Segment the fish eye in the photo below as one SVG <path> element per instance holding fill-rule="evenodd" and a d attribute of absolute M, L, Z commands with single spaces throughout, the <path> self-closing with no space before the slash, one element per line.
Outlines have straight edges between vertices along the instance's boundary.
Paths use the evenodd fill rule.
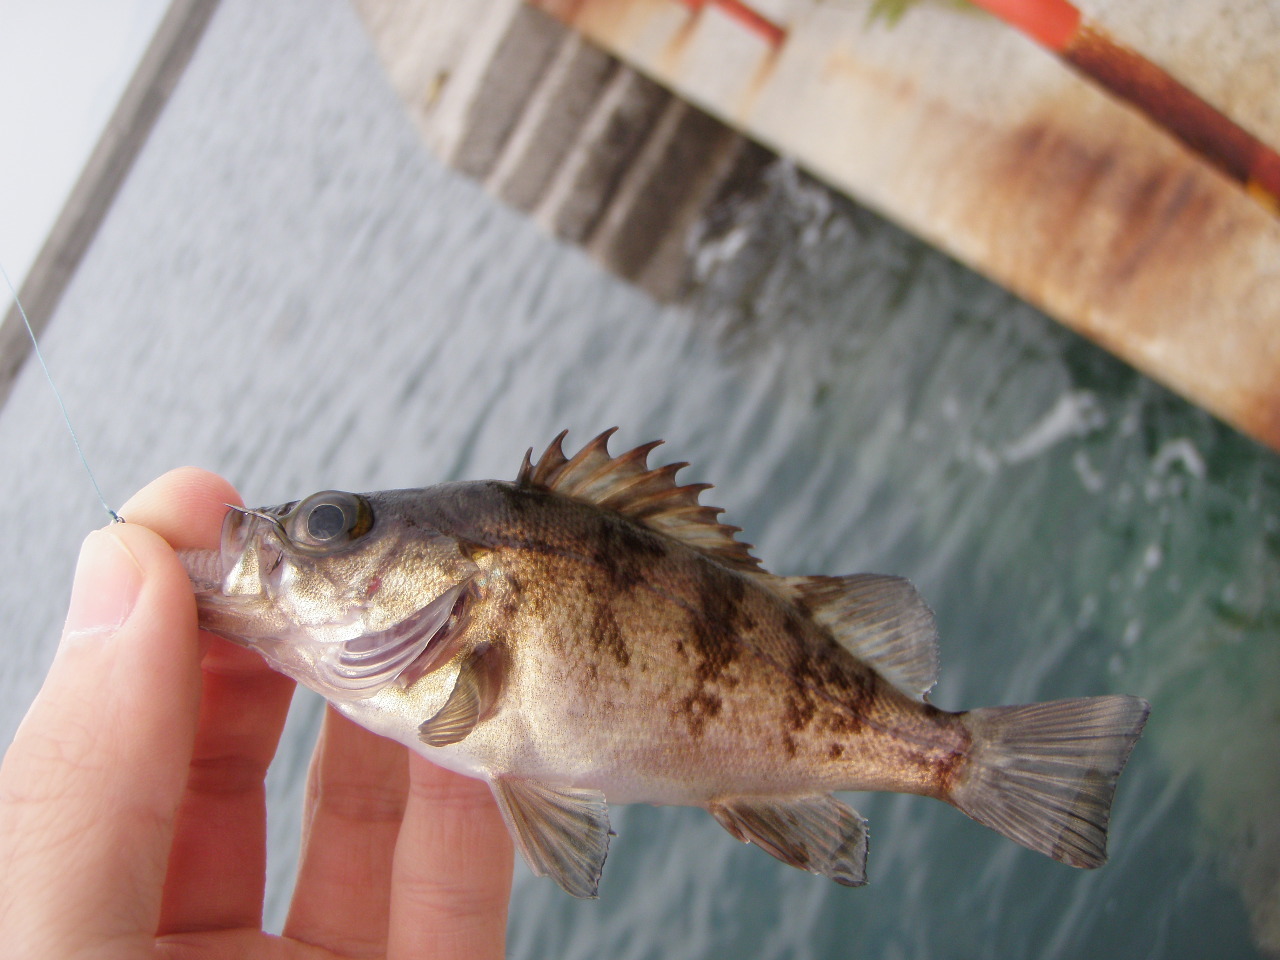
<path fill-rule="evenodd" d="M 357 495 L 338 491 L 324 491 L 299 502 L 286 519 L 290 540 L 294 545 L 307 549 L 325 551 L 342 547 L 364 535 L 371 528 L 373 520 L 372 511 L 366 499 Z"/>
<path fill-rule="evenodd" d="M 346 531 L 347 525 L 347 520 L 341 508 L 334 503 L 321 503 L 311 508 L 307 517 L 307 530 L 312 539 L 321 542 L 329 541 Z"/>

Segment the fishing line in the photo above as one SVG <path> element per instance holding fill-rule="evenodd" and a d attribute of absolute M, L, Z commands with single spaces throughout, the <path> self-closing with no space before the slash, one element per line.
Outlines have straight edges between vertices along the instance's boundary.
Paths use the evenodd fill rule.
<path fill-rule="evenodd" d="M 36 356 L 58 404 L 77 453 L 103 508 L 114 522 L 124 522 L 124 519 L 109 506 L 83 451 L 62 396 L 53 379 L 40 348 L 34 331 L 12 282 L 2 264 L 0 264 L 0 272 L 11 293 L 32 344 Z"/>

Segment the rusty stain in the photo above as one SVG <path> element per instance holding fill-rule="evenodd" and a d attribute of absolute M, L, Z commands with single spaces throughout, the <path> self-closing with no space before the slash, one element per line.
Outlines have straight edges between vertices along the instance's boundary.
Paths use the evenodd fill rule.
<path fill-rule="evenodd" d="M 1273 211 L 1280 194 L 1280 154 L 1234 122 L 1161 68 L 1137 52 L 1118 43 L 1094 26 L 1084 24 L 1060 52 L 1062 59 L 1077 70 L 1134 106 L 1197 153 L 1266 202 L 1268 194 Z"/>
<path fill-rule="evenodd" d="M 787 29 L 768 18 L 741 0 L 677 0 L 697 14 L 706 6 L 715 6 L 730 19 L 738 23 L 750 32 L 764 40 L 771 48 L 776 49 L 782 45 L 787 35 Z"/>
<path fill-rule="evenodd" d="M 582 8 L 590 0 L 525 0 L 530 4 L 551 16 L 567 24 L 572 25 Z"/>
<path fill-rule="evenodd" d="M 1123 145 L 1085 143 L 1048 121 L 1038 120 L 1009 132 L 995 152 L 996 164 L 980 179 L 1000 186 L 1006 218 L 989 224 L 981 231 L 989 235 L 1011 232 L 1024 238 L 1024 243 L 1008 247 L 1002 271 L 1024 297 L 1043 304 L 1047 286 L 1069 276 L 1090 289 L 1090 301 L 1098 308 L 1135 293 L 1131 285 L 1137 275 L 1153 267 L 1156 256 L 1168 257 L 1189 243 L 1184 216 L 1190 202 L 1186 182 L 1194 167 L 1148 166 L 1133 174 L 1124 163 Z M 1134 325 L 1123 329 L 1076 319 L 1072 325 L 1122 355 L 1133 359 Z M 1090 214 L 1099 207 L 1118 211 L 1113 219 L 1118 228 L 1104 231 L 1089 222 Z M 1071 240 L 1088 236 L 1088 244 Z M 1171 191 L 1173 182 L 1183 186 Z"/>
<path fill-rule="evenodd" d="M 1207 198 L 1198 191 L 1193 171 L 1156 168 L 1137 181 L 1125 199 L 1127 212 L 1121 218 L 1132 227 L 1118 233 L 1112 246 L 1114 254 L 1106 259 L 1109 266 L 1106 276 L 1108 284 L 1115 288 L 1125 287 L 1134 282 L 1147 263 L 1153 263 L 1167 239 L 1186 235 L 1183 224 L 1193 225 L 1208 215 Z"/>
<path fill-rule="evenodd" d="M 734 116 L 741 118 L 748 117 L 760 95 L 773 75 L 779 59 L 778 47 L 771 47 L 755 69 L 745 85 L 734 109 Z"/>
<path fill-rule="evenodd" d="M 1273 213 L 1280 213 L 1280 153 L 1227 117 L 1167 71 L 1138 52 L 1112 39 L 1097 26 L 1084 22 L 1078 9 L 1068 0 L 974 0 L 977 4 L 1054 52 L 1071 67 L 1138 110 L 1227 175 L 1246 187 L 1247 193 Z"/>
<path fill-rule="evenodd" d="M 663 48 L 659 58 L 661 73 L 666 76 L 676 76 L 680 71 L 680 67 L 698 24 L 698 18 L 696 8 L 684 21 L 667 42 Z"/>
<path fill-rule="evenodd" d="M 1247 204 L 1238 207 L 1221 202 L 1226 185 L 1188 154 L 1159 150 L 1136 159 L 1131 141 L 1099 131 L 1069 130 L 1059 117 L 1048 116 L 1007 131 L 974 132 L 974 142 L 991 141 L 976 169 L 960 174 L 962 181 L 998 184 L 1002 202 L 993 208 L 985 191 L 973 194 L 968 220 L 987 241 L 980 258 L 983 268 L 1029 301 L 1056 314 L 1082 334 L 1271 447 L 1280 450 L 1280 382 L 1266 375 L 1280 357 L 1280 334 L 1264 316 L 1242 317 L 1234 329 L 1197 319 L 1202 312 L 1212 313 L 1213 286 L 1188 283 L 1188 278 L 1214 276 L 1215 268 L 1251 229 Z M 1170 288 L 1188 291 L 1184 315 L 1170 315 Z M 1001 236 L 1019 236 L 1019 243 L 999 242 Z"/>

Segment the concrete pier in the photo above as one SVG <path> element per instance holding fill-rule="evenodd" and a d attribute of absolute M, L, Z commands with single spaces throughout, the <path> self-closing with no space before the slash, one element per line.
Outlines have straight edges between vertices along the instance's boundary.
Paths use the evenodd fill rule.
<path fill-rule="evenodd" d="M 688 278 L 688 235 L 708 205 L 722 198 L 727 185 L 742 182 L 742 171 L 761 167 L 768 153 L 724 123 L 682 99 L 537 8 L 517 0 L 488 0 L 468 5 L 465 20 L 454 3 L 407 4 L 392 0 L 355 0 L 385 67 L 432 149 L 455 168 L 482 181 L 498 198 L 528 213 L 559 239 L 585 247 L 604 266 L 664 301 L 678 297 Z"/>
<path fill-rule="evenodd" d="M 355 0 L 394 83 L 436 151 L 568 240 L 583 244 L 606 265 L 665 299 L 680 290 L 681 232 L 718 190 L 751 138 L 936 245 L 1265 444 L 1280 447 L 1280 215 L 1159 124 L 998 19 L 960 7 L 920 4 L 892 25 L 872 18 L 872 0 L 534 0 L 477 0 L 467 3 Z M 1265 145 L 1280 144 L 1274 26 L 1275 0 L 1200 0 L 1170 13 L 1153 0 L 1117 5 L 1090 1 L 1080 5 L 1087 22 L 1150 58 Z M 600 46 L 592 52 L 574 33 Z"/>

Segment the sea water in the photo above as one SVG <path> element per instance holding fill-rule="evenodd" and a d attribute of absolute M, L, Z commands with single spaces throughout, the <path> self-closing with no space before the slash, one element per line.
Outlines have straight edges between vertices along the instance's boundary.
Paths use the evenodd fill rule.
<path fill-rule="evenodd" d="M 773 168 L 758 194 L 719 214 L 698 242 L 698 290 L 688 305 L 662 309 L 429 158 L 384 79 L 352 10 L 339 0 L 271 4 L 226 0 L 48 330 L 44 347 L 95 468 L 113 505 L 165 469 L 192 462 L 227 475 L 251 503 L 274 503 L 324 488 L 373 489 L 514 474 L 524 451 L 569 427 L 571 447 L 616 423 L 614 449 L 665 436 L 655 461 L 690 460 L 682 479 L 715 482 L 703 500 L 724 507 L 770 570 L 786 574 L 879 571 L 912 577 L 938 614 L 943 669 L 933 700 L 948 709 L 1120 691 L 1150 698 L 1154 713 L 1116 796 L 1109 865 L 1080 873 L 1024 850 L 930 799 L 884 795 L 847 796 L 871 822 L 870 886 L 853 891 L 790 868 L 733 839 L 700 810 L 638 806 L 612 810 L 615 837 L 597 902 L 579 902 L 517 865 L 509 950 L 513 958 L 759 958 L 1259 957 L 1280 951 L 1280 599 L 1280 460 L 942 255 L 784 166 Z M 29 363 L 0 414 L 0 516 L 10 547 L 3 555 L 0 734 L 10 739 L 52 656 L 80 537 L 102 519 L 39 372 Z M 298 696 L 271 778 L 268 924 L 283 923 L 297 848 L 302 784 L 321 709 L 313 696 Z"/>

